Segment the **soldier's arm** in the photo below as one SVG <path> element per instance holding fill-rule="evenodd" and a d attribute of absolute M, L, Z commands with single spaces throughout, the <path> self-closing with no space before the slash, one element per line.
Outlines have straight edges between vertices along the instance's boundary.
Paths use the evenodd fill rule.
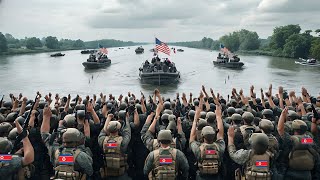
<path fill-rule="evenodd" d="M 80 167 L 83 173 L 88 174 L 86 175 L 91 176 L 93 173 L 93 166 L 92 168 L 93 161 L 91 157 L 87 154 L 84 152 L 80 152 L 76 159 L 76 161 Z"/>
<path fill-rule="evenodd" d="M 153 168 L 154 160 L 153 152 L 150 152 L 145 161 L 144 168 L 143 170 L 145 175 L 147 175 L 151 172 Z"/>
<path fill-rule="evenodd" d="M 284 130 L 285 122 L 288 111 L 288 110 L 287 106 L 282 112 L 279 119 L 278 124 L 278 128 L 277 126 L 278 133 L 280 136 L 281 137 L 283 136 L 285 131 Z"/>
<path fill-rule="evenodd" d="M 179 150 L 177 150 L 177 157 L 176 157 L 178 162 L 179 170 L 179 171 L 183 172 L 181 173 L 182 179 L 187 179 L 188 177 L 189 170 L 189 166 L 188 161 L 185 155 Z"/>
<path fill-rule="evenodd" d="M 135 109 L 134 114 L 134 124 L 135 128 L 138 128 L 140 124 L 139 113 L 138 115 L 137 109 Z"/>
<path fill-rule="evenodd" d="M 215 112 L 216 113 L 217 127 L 218 129 L 217 140 L 222 139 L 223 141 L 224 137 L 224 128 L 222 118 L 222 109 L 220 104 L 217 104 Z"/>
<path fill-rule="evenodd" d="M 128 119 L 127 121 L 126 119 L 126 124 L 122 131 L 122 135 L 123 141 L 122 139 L 121 147 L 122 151 L 126 151 L 128 146 L 131 139 L 131 129 L 129 123 Z"/>
<path fill-rule="evenodd" d="M 177 123 L 178 121 L 177 125 L 178 135 L 179 133 L 181 143 L 182 149 L 184 149 L 186 144 L 186 138 L 184 133 L 182 129 L 181 119 L 179 116 Z"/>
<path fill-rule="evenodd" d="M 24 155 L 22 159 L 22 165 L 24 166 L 30 164 L 34 161 L 34 150 L 32 145 L 27 135 L 24 138 L 23 136 L 22 144 L 23 142 L 23 147 Z M 17 128 L 17 131 L 20 135 L 22 132 L 22 128 L 17 120 L 16 122 L 15 120 L 15 124 Z"/>
<path fill-rule="evenodd" d="M 231 159 L 238 164 L 242 165 L 246 163 L 249 160 L 250 150 L 247 150 L 241 149 L 237 151 L 235 146 L 234 144 L 230 144 L 229 146 L 228 144 L 228 151 Z"/>

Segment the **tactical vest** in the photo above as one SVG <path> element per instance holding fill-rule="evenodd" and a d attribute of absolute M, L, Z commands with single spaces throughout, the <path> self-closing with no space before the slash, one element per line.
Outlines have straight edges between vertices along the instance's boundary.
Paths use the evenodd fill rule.
<path fill-rule="evenodd" d="M 277 154 L 279 150 L 279 145 L 278 141 L 275 136 L 274 136 L 271 134 L 268 135 L 269 141 L 268 151 L 270 151 L 273 155 L 277 155 Z"/>
<path fill-rule="evenodd" d="M 249 139 L 252 134 L 253 133 L 255 132 L 255 128 L 254 126 L 244 125 L 242 126 L 240 126 L 240 130 L 243 137 L 244 145 L 247 148 L 245 149 L 250 149 L 250 146 Z"/>
<path fill-rule="evenodd" d="M 104 167 L 100 170 L 102 178 L 105 178 L 109 176 L 115 176 L 113 177 L 124 175 L 128 167 L 127 162 L 127 155 L 122 153 L 121 150 L 121 145 L 123 138 L 120 136 L 107 136 L 104 141 L 103 143 L 104 161 Z"/>
<path fill-rule="evenodd" d="M 216 144 L 215 143 L 211 144 L 203 143 L 200 146 L 200 161 L 198 164 L 199 170 L 202 175 L 213 175 L 218 174 L 219 170 L 219 166 L 221 165 L 221 162 L 219 154 L 219 150 Z"/>
<path fill-rule="evenodd" d="M 154 168 L 149 174 L 149 180 L 175 180 L 177 176 L 176 157 L 177 150 L 173 148 L 166 149 L 160 148 L 153 151 L 154 153 Z"/>
<path fill-rule="evenodd" d="M 293 148 L 290 153 L 289 156 L 289 168 L 293 169 L 294 170 L 307 171 L 311 171 L 314 167 L 315 164 L 314 157 L 316 155 L 316 151 L 312 148 L 313 143 L 313 139 L 309 136 L 305 135 L 295 135 L 290 137 L 293 141 Z"/>
<path fill-rule="evenodd" d="M 160 145 L 157 139 L 154 139 L 153 144 L 153 150 L 156 150 L 160 148 Z M 173 138 L 170 145 L 171 148 L 176 148 L 176 140 L 178 139 L 174 138 Z"/>
<path fill-rule="evenodd" d="M 55 155 L 55 179 L 75 180 L 82 180 L 86 179 L 86 175 L 80 172 L 75 170 L 75 162 L 77 157 L 80 153 L 81 151 L 80 149 L 70 148 L 65 148 L 61 151 L 58 149 L 56 150 Z"/>
<path fill-rule="evenodd" d="M 271 180 L 272 175 L 270 169 L 270 160 L 272 159 L 273 155 L 273 154 L 268 151 L 261 155 L 256 154 L 253 149 L 250 153 L 249 159 L 247 163 L 246 162 L 245 175 L 246 180 Z"/>

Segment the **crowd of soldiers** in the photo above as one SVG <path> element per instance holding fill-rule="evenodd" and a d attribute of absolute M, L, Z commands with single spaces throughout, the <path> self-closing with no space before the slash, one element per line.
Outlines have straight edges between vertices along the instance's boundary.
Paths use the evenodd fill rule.
<path fill-rule="evenodd" d="M 156 179 L 239 179 L 305 179 L 320 179 L 319 152 L 320 97 L 312 97 L 304 87 L 300 96 L 296 95 L 294 91 L 288 93 L 280 86 L 277 93 L 273 93 L 272 84 L 265 93 L 261 88 L 261 98 L 257 97 L 252 85 L 247 97 L 242 90 L 232 89 L 231 94 L 224 98 L 219 93 L 215 94 L 211 88 L 209 95 L 203 85 L 199 96 L 193 96 L 191 92 L 189 98 L 184 92 L 181 97 L 178 93 L 173 99 L 162 97 L 157 88 L 152 95 L 147 97 L 141 92 L 140 98 L 130 92 L 126 97 L 121 95 L 116 99 L 111 93 L 108 97 L 103 94 L 84 97 L 77 96 L 73 98 L 69 95 L 65 97 L 53 96 L 49 93 L 43 97 L 38 91 L 35 100 L 28 99 L 21 94 L 17 97 L 11 94 L 9 102 L 1 100 L 0 117 L 0 179 Z"/>
<path fill-rule="evenodd" d="M 97 53 L 92 53 L 90 54 L 88 60 L 87 58 L 87 62 L 102 62 L 108 60 L 108 58 L 107 54 L 106 54 L 99 52 Z"/>
<path fill-rule="evenodd" d="M 140 70 L 140 71 L 147 72 L 156 72 L 161 71 L 165 72 L 176 73 L 177 71 L 177 70 L 174 63 L 172 62 L 167 58 L 164 59 L 164 61 L 160 61 L 162 60 L 157 56 L 156 56 L 152 58 L 151 63 L 147 60 L 145 62 Z"/>

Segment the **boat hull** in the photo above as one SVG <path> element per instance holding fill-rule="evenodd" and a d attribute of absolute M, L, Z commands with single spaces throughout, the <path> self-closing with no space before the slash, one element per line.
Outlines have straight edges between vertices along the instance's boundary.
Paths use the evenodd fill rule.
<path fill-rule="evenodd" d="M 309 63 L 305 62 L 295 61 L 295 64 L 303 65 L 304 66 L 308 66 L 315 67 L 320 66 L 320 63 Z"/>
<path fill-rule="evenodd" d="M 147 83 L 161 85 L 170 84 L 178 82 L 180 78 L 180 72 L 171 73 L 165 72 L 140 72 L 139 76 L 141 81 Z"/>
<path fill-rule="evenodd" d="M 144 50 L 135 50 L 136 54 L 140 54 L 144 53 Z"/>
<path fill-rule="evenodd" d="M 94 69 L 103 68 L 109 66 L 111 64 L 111 60 L 108 60 L 104 62 L 83 62 L 82 65 L 87 69 Z"/>
<path fill-rule="evenodd" d="M 239 69 L 243 67 L 244 65 L 244 63 L 242 62 L 227 62 L 227 63 L 225 62 L 213 61 L 213 64 L 218 67 L 221 67 L 235 69 Z"/>

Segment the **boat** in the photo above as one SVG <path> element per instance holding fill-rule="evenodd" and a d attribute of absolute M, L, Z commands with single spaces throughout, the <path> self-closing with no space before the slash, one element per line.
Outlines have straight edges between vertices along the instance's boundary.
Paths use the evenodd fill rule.
<path fill-rule="evenodd" d="M 139 69 L 139 76 L 141 81 L 145 83 L 155 84 L 160 85 L 164 85 L 169 84 L 176 83 L 179 81 L 180 77 L 180 73 L 176 68 L 175 63 L 171 62 L 166 58 L 162 63 L 159 57 L 152 59 L 151 64 L 148 60 L 144 63 L 143 63 Z"/>
<path fill-rule="evenodd" d="M 97 52 L 97 50 L 83 50 L 82 49 L 81 54 L 92 54 Z"/>
<path fill-rule="evenodd" d="M 52 54 L 49 56 L 53 57 L 56 57 L 65 56 L 65 54 L 63 54 L 59 52 L 59 53 Z"/>
<path fill-rule="evenodd" d="M 319 64 L 316 59 L 312 58 L 311 59 L 307 59 L 299 58 L 300 61 L 295 61 L 295 65 L 296 64 L 307 66 L 314 66 L 312 67 L 316 66 L 320 66 L 320 62 Z"/>
<path fill-rule="evenodd" d="M 244 63 L 242 62 L 240 62 L 240 58 L 236 55 L 232 55 L 232 58 L 229 58 L 228 55 L 223 55 L 220 53 L 219 52 L 219 56 L 218 56 L 216 61 L 213 61 L 213 64 L 218 67 L 222 67 L 235 69 L 239 69 L 243 67 L 244 65 Z"/>
<path fill-rule="evenodd" d="M 87 61 L 82 63 L 83 66 L 87 69 L 94 69 L 103 68 L 109 66 L 111 63 L 111 59 L 108 58 L 107 55 L 104 55 L 98 54 L 99 57 L 96 60 L 96 55 L 92 54 L 91 54 L 87 60 Z"/>
<path fill-rule="evenodd" d="M 185 52 L 184 51 L 183 49 L 177 49 L 177 51 L 181 52 Z"/>
<path fill-rule="evenodd" d="M 140 54 L 144 53 L 144 48 L 141 46 L 135 49 L 136 54 Z"/>

